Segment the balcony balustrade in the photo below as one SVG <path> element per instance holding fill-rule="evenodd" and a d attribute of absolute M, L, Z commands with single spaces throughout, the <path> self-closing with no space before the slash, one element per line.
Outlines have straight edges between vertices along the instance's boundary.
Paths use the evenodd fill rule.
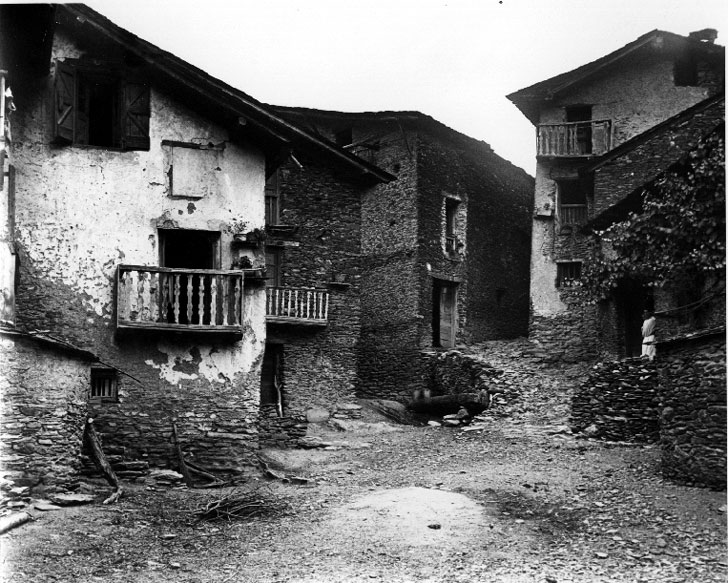
<path fill-rule="evenodd" d="M 562 225 L 580 225 L 586 223 L 588 218 L 588 209 L 586 204 L 562 204 L 559 208 L 559 218 Z"/>
<path fill-rule="evenodd" d="M 186 269 L 128 265 L 119 265 L 117 272 L 117 327 L 121 328 L 206 332 L 218 332 L 242 334 L 243 271 Z"/>
<path fill-rule="evenodd" d="M 540 124 L 537 129 L 537 155 L 547 157 L 582 157 L 597 156 L 605 153 L 611 149 L 611 120 L 599 120 L 597 121 L 574 122 L 554 124 Z"/>
<path fill-rule="evenodd" d="M 328 316 L 329 295 L 328 291 L 309 288 L 268 287 L 266 291 L 266 320 L 270 323 L 282 323 L 317 326 L 327 326 Z"/>

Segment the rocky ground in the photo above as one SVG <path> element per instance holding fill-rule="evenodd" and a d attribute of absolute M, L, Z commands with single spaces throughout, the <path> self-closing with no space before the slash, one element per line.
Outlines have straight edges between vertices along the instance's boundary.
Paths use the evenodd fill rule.
<path fill-rule="evenodd" d="M 727 574 L 725 492 L 679 486 L 659 478 L 657 448 L 579 439 L 564 430 L 569 388 L 585 372 L 578 369 L 542 369 L 511 353 L 519 348 L 480 347 L 485 358 L 510 370 L 502 381 L 514 385 L 479 423 L 462 428 L 393 425 L 372 411 L 340 432 L 324 426 L 314 432 L 331 447 L 311 450 L 267 450 L 262 452 L 274 474 L 307 478 L 307 482 L 260 478 L 237 489 L 192 490 L 141 483 L 130 485 L 120 502 L 110 507 L 97 504 L 44 512 L 28 507 L 35 520 L 2 535 L 3 581 L 194 582 L 450 582 L 724 582 Z M 224 499 L 261 500 L 261 514 L 245 521 L 196 521 L 200 510 Z M 109 491 L 99 486 L 99 501 Z"/>

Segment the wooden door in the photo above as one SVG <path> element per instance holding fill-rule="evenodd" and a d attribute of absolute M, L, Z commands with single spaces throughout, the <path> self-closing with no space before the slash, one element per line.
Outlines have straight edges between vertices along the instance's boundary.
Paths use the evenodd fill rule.
<path fill-rule="evenodd" d="M 455 343 L 457 315 L 456 303 L 457 289 L 456 285 L 444 283 L 439 286 L 439 340 L 440 346 L 448 348 L 454 347 Z"/>

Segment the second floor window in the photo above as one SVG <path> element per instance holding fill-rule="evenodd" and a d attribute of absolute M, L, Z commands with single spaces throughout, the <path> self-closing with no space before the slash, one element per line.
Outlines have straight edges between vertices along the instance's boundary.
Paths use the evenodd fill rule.
<path fill-rule="evenodd" d="M 145 83 L 132 80 L 121 72 L 79 63 L 73 59 L 57 63 L 54 84 L 54 138 L 56 142 L 113 148 L 149 150 L 150 99 L 149 87 Z"/>
<path fill-rule="evenodd" d="M 457 217 L 457 213 L 459 205 L 459 200 L 448 198 L 445 201 L 445 248 L 447 253 L 455 253 L 457 250 L 457 239 L 456 235 Z"/>
<path fill-rule="evenodd" d="M 278 225 L 280 221 L 280 213 L 279 178 L 279 173 L 277 170 L 266 180 L 265 191 L 265 225 Z"/>
<path fill-rule="evenodd" d="M 587 186 L 581 181 L 576 179 L 574 180 L 562 180 L 557 182 L 558 200 L 558 209 L 559 219 L 562 225 L 578 225 L 587 222 Z"/>

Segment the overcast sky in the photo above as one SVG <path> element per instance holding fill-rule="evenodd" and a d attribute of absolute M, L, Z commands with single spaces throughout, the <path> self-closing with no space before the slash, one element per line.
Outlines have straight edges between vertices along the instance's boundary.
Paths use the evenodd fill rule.
<path fill-rule="evenodd" d="M 656 28 L 682 34 L 705 28 L 719 29 L 718 43 L 723 44 L 728 36 L 726 0 L 235 0 L 179 0 L 172 2 L 153 0 L 88 0 L 88 4 L 122 27 L 197 66 L 216 77 L 266 103 L 344 111 L 417 110 L 432 116 L 451 127 L 490 144 L 498 154 L 533 174 L 535 170 L 535 133 L 531 125 L 504 95 L 593 60 Z"/>

